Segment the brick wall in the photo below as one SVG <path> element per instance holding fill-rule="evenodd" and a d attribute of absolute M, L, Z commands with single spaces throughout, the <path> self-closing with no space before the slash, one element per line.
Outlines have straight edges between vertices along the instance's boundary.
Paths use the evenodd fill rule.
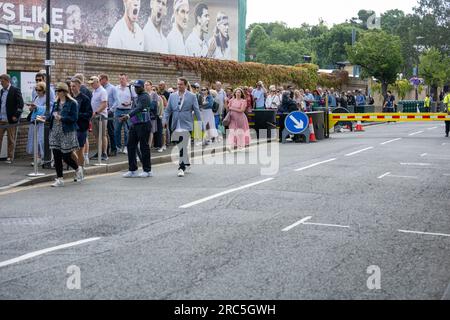
<path fill-rule="evenodd" d="M 56 64 L 52 69 L 52 83 L 63 81 L 77 73 L 83 73 L 87 78 L 102 73 L 108 74 L 112 83 L 117 84 L 119 74 L 124 72 L 128 74 L 130 79 L 139 79 L 150 80 L 156 83 L 163 80 L 170 86 L 176 86 L 176 79 L 182 76 L 187 78 L 191 83 L 200 82 L 200 76 L 192 72 L 185 72 L 177 70 L 176 65 L 163 63 L 162 55 L 158 54 L 89 47 L 77 45 L 57 44 L 52 44 L 52 58 Z M 44 68 L 45 54 L 45 42 L 22 40 L 15 40 L 13 44 L 7 46 L 7 70 L 11 70 L 27 72 L 36 72 Z M 18 159 L 26 157 L 25 151 L 28 132 L 28 128 L 20 128 L 16 153 Z"/>

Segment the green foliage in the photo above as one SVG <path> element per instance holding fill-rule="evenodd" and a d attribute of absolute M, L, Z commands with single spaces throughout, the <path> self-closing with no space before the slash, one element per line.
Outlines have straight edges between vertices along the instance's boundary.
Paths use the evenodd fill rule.
<path fill-rule="evenodd" d="M 350 60 L 353 64 L 362 66 L 362 76 L 364 77 L 372 76 L 378 79 L 383 85 L 383 94 L 385 94 L 387 90 L 387 85 L 395 82 L 398 74 L 401 70 L 401 66 L 403 61 L 401 53 L 401 42 L 399 37 L 391 35 L 383 31 L 373 31 L 369 32 L 363 33 L 359 41 L 353 46 L 347 46 L 347 52 Z"/>
<path fill-rule="evenodd" d="M 420 76 L 424 78 L 425 82 L 429 85 L 433 87 L 438 87 L 443 85 L 447 83 L 450 79 L 450 58 L 443 55 L 437 48 L 432 48 L 424 53 L 420 58 L 419 72 Z"/>
<path fill-rule="evenodd" d="M 294 65 L 303 61 L 303 55 L 313 56 L 313 62 L 318 64 L 322 68 L 331 68 L 339 61 L 349 60 L 345 46 L 351 44 L 352 38 L 351 33 L 353 28 L 357 30 L 357 40 L 367 31 L 367 20 L 375 13 L 371 10 L 360 10 L 354 18 L 349 19 L 347 23 L 338 24 L 329 28 L 322 22 L 313 26 L 304 24 L 296 28 L 289 28 L 285 23 L 281 22 L 254 24 L 250 25 L 247 31 L 247 61 L 255 61 L 268 64 Z M 450 55 L 450 9 L 449 0 L 417 0 L 417 5 L 412 14 L 406 14 L 402 11 L 397 9 L 387 11 L 381 14 L 381 29 L 387 33 L 399 37 L 402 59 L 400 66 L 400 72 L 406 77 L 411 77 L 413 68 L 419 61 L 420 53 L 433 47 L 437 49 L 444 55 Z M 257 35 L 253 40 L 249 38 L 255 28 L 258 28 Z M 262 35 L 262 28 L 265 32 L 265 36 Z"/>
<path fill-rule="evenodd" d="M 408 80 L 404 79 L 402 80 L 397 80 L 393 85 L 389 86 L 389 90 L 394 91 L 397 93 L 400 99 L 400 100 L 404 100 L 406 96 L 410 91 L 414 89 L 414 87 Z"/>
<path fill-rule="evenodd" d="M 213 83 L 216 81 L 221 81 L 228 84 L 243 86 L 254 86 L 260 80 L 268 84 L 274 84 L 278 85 L 285 84 L 291 84 L 295 85 L 299 88 L 304 88 L 315 89 L 319 82 L 318 66 L 310 64 L 303 64 L 295 66 L 268 65 L 250 62 L 246 63 L 241 63 L 233 61 L 225 61 L 213 59 L 187 57 L 181 56 L 164 56 L 163 58 L 166 64 L 175 65 L 178 70 L 183 71 L 191 71 L 195 72 L 202 77 L 202 81 Z M 333 76 L 330 80 L 334 80 L 333 84 L 339 84 L 341 80 Z"/>

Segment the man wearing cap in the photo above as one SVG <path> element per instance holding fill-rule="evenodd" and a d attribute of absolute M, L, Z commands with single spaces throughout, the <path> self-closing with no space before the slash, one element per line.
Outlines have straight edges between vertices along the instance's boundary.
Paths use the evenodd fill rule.
<path fill-rule="evenodd" d="M 223 12 L 219 12 L 216 19 L 217 23 L 215 30 L 214 35 L 210 41 L 208 55 L 208 57 L 218 59 L 227 60 L 231 60 L 231 53 L 229 31 L 229 19 L 227 15 Z"/>
<path fill-rule="evenodd" d="M 184 36 L 184 31 L 188 28 L 189 14 L 189 0 L 175 0 L 174 7 L 174 18 L 172 29 L 167 38 L 169 46 L 169 53 L 177 55 L 187 55 Z"/>
<path fill-rule="evenodd" d="M 92 125 L 93 129 L 93 134 L 98 144 L 99 142 L 99 136 L 102 140 L 102 154 L 101 156 L 103 161 L 107 161 L 108 159 L 107 153 L 106 153 L 108 141 L 107 134 L 107 119 L 108 115 L 107 111 L 108 95 L 107 91 L 101 86 L 99 78 L 96 76 L 92 76 L 88 82 L 91 86 L 93 90 L 91 102 L 93 113 Z M 98 153 L 91 158 L 94 159 L 99 157 Z M 100 133 L 100 121 L 102 124 L 102 129 Z"/>
<path fill-rule="evenodd" d="M 195 25 L 192 32 L 186 41 L 186 45 L 187 55 L 195 57 L 206 57 L 208 52 L 208 48 L 207 37 L 209 30 L 209 23 L 210 19 L 208 7 L 205 3 L 199 3 L 195 9 Z"/>
<path fill-rule="evenodd" d="M 167 0 L 151 0 L 150 2 L 151 14 L 147 23 L 143 30 L 145 39 L 145 43 L 144 44 L 146 52 L 153 52 L 165 54 L 169 54 L 169 48 L 167 38 L 163 35 L 162 30 L 162 20 L 166 17 L 167 13 Z"/>
<path fill-rule="evenodd" d="M 178 171 L 178 177 L 184 177 L 186 169 L 190 168 L 189 157 L 187 147 L 190 142 L 190 137 L 194 127 L 193 111 L 197 117 L 197 121 L 202 122 L 198 101 L 196 95 L 187 90 L 188 81 L 184 78 L 179 78 L 177 83 L 178 91 L 171 94 L 166 108 L 164 113 L 163 124 L 164 128 L 166 128 L 170 117 L 172 116 L 171 132 L 173 132 L 172 137 L 173 141 L 178 141 L 180 152 L 180 163 Z M 184 141 L 184 148 L 182 146 Z"/>
<path fill-rule="evenodd" d="M 124 178 L 136 178 L 134 177 L 148 178 L 153 176 L 151 169 L 151 156 L 150 152 L 149 139 L 151 131 L 151 125 L 150 112 L 149 108 L 151 104 L 151 100 L 149 94 L 145 90 L 145 81 L 141 80 L 134 81 L 134 86 L 137 97 L 136 101 L 131 112 L 121 117 L 121 121 L 125 122 L 129 121 L 131 125 L 129 132 L 127 150 L 128 148 L 129 171 L 124 176 Z M 140 145 L 141 159 L 143 166 L 143 172 L 138 175 L 137 154 L 138 143 Z"/>
<path fill-rule="evenodd" d="M 144 33 L 138 24 L 139 12 L 140 12 L 141 0 L 123 0 L 124 2 L 125 12 L 123 18 L 118 21 L 112 30 L 108 40 L 107 47 L 109 48 L 139 51 L 144 51 Z"/>

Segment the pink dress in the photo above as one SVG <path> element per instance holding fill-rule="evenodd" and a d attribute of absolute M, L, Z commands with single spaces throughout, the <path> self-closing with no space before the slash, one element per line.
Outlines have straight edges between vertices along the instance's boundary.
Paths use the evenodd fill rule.
<path fill-rule="evenodd" d="M 235 147 L 242 148 L 250 145 L 250 130 L 247 117 L 245 114 L 247 107 L 247 101 L 244 99 L 236 100 L 238 99 L 231 99 L 229 102 L 229 112 L 231 112 L 231 116 L 229 128 L 228 139 L 228 145 Z"/>

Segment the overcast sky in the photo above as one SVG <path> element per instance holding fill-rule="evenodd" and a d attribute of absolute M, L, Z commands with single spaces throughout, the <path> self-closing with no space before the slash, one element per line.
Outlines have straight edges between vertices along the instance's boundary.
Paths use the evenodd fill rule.
<path fill-rule="evenodd" d="M 357 16 L 357 12 L 361 9 L 374 10 L 378 16 L 383 12 L 392 9 L 400 9 L 407 13 L 411 13 L 413 7 L 417 5 L 417 0 L 320 0 L 316 1 L 308 0 L 247 0 L 247 25 L 257 22 L 267 22 L 282 21 L 287 23 L 291 27 L 299 26 L 303 23 L 313 24 L 317 24 L 321 18 L 330 26 L 337 23 L 345 22 L 346 19 Z"/>

